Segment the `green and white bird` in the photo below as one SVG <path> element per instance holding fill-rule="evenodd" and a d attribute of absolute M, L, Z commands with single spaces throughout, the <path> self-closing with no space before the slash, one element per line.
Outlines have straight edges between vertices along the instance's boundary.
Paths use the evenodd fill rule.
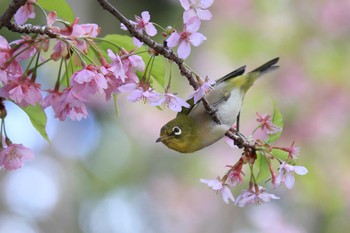
<path fill-rule="evenodd" d="M 241 110 L 243 99 L 246 93 L 256 80 L 258 78 L 278 68 L 276 64 L 280 58 L 275 58 L 248 73 L 244 74 L 245 70 L 245 65 L 221 78 L 216 81 L 212 90 L 205 96 L 209 104 L 215 108 L 217 115 L 223 124 L 217 124 L 206 111 L 201 100 L 197 104 L 193 104 L 193 99 L 187 101 L 191 104 L 190 108 L 183 108 L 174 119 L 170 121 L 161 128 L 159 137 L 156 142 L 162 142 L 168 147 L 182 153 L 190 153 L 199 150 L 208 146 L 223 138 L 225 134 L 235 122 Z"/>

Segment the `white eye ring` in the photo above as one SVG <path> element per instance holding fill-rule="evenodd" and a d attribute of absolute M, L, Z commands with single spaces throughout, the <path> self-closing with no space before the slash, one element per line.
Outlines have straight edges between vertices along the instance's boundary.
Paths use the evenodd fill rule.
<path fill-rule="evenodd" d="M 181 131 L 180 127 L 176 126 L 174 126 L 172 130 L 173 133 L 175 133 L 173 134 L 177 136 L 181 135 L 182 131 Z"/>

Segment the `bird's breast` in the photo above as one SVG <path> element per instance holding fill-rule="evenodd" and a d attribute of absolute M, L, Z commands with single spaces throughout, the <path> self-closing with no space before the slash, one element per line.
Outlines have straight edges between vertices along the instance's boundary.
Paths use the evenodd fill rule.
<path fill-rule="evenodd" d="M 235 89 L 230 92 L 230 94 L 229 98 L 225 101 L 224 101 L 217 106 L 217 113 L 223 124 L 229 127 L 230 127 L 234 124 L 239 113 L 241 109 L 243 96 L 240 90 L 239 89 Z"/>

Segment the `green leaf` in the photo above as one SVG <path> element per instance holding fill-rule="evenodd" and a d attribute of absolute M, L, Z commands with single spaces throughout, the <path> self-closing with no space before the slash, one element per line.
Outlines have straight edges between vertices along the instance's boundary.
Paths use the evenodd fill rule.
<path fill-rule="evenodd" d="M 259 170 L 258 174 L 256 178 L 256 182 L 260 182 L 264 180 L 267 180 L 271 175 L 269 168 L 269 164 L 265 155 L 259 152 L 257 152 L 257 159 L 255 162 L 258 166 Z"/>
<path fill-rule="evenodd" d="M 275 157 L 283 161 L 287 160 L 288 158 L 288 152 L 284 151 L 283 150 L 274 148 L 273 150 L 272 148 L 271 154 Z"/>
<path fill-rule="evenodd" d="M 74 13 L 69 4 L 64 0 L 38 0 L 37 3 L 43 8 L 48 11 L 56 11 L 58 17 L 64 20 L 69 22 L 73 22 L 75 18 Z"/>
<path fill-rule="evenodd" d="M 26 107 L 21 107 L 26 114 L 28 115 L 31 122 L 35 129 L 41 134 L 43 138 L 49 142 L 49 139 L 46 130 L 47 118 L 45 113 L 39 104 L 38 103 L 34 106 L 32 106 L 30 105 Z"/>
<path fill-rule="evenodd" d="M 124 35 L 113 34 L 109 34 L 104 37 L 102 42 L 97 45 L 101 50 L 101 52 L 106 59 L 109 60 L 107 53 L 107 49 L 111 49 L 114 52 L 118 52 L 119 50 L 117 46 L 121 47 L 129 51 L 136 49 L 131 37 Z M 153 62 L 153 66 L 151 72 L 151 82 L 156 82 L 164 88 L 165 76 L 165 61 L 161 56 L 157 56 Z M 137 55 L 141 56 L 143 60 L 147 65 L 151 58 L 148 52 L 138 53 Z M 135 52 L 149 51 L 147 46 L 143 46 Z M 139 77 L 143 75 L 139 74 Z M 113 44 L 118 45 L 114 46 Z"/>
<path fill-rule="evenodd" d="M 283 129 L 284 124 L 283 121 L 283 117 L 281 113 L 278 109 L 275 103 L 273 103 L 274 111 L 273 109 L 272 123 L 277 126 Z M 265 141 L 270 144 L 274 142 L 279 139 L 282 133 L 282 129 L 281 131 L 274 134 L 269 135 L 268 139 Z"/>

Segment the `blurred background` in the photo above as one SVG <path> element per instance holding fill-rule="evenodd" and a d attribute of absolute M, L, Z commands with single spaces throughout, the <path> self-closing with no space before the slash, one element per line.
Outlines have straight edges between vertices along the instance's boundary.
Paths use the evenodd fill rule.
<path fill-rule="evenodd" d="M 17 171 L 0 170 L 0 233 L 55 233 L 68 232 L 97 233 L 176 232 L 191 233 L 232 232 L 236 233 L 265 232 L 311 233 L 350 232 L 350 135 L 349 131 L 350 125 L 350 0 L 264 1 L 260 0 L 217 0 L 210 9 L 214 19 L 202 23 L 201 32 L 209 39 L 198 48 L 194 48 L 187 63 L 203 77 L 218 78 L 238 67 L 247 64 L 249 70 L 275 57 L 280 56 L 280 69 L 267 77 L 258 81 L 246 96 L 241 117 L 241 131 L 248 135 L 255 126 L 256 112 L 272 113 L 272 98 L 284 116 L 285 128 L 281 139 L 274 144 L 278 146 L 289 146 L 294 140 L 302 149 L 298 164 L 308 167 L 309 172 L 305 177 L 297 176 L 294 188 L 290 191 L 282 187 L 275 190 L 269 186 L 269 191 L 282 198 L 266 204 L 241 208 L 227 204 L 204 184 L 199 182 L 200 178 L 213 179 L 224 174 L 226 165 L 233 164 L 238 160 L 241 152 L 228 146 L 224 140 L 196 153 L 185 155 L 167 149 L 164 145 L 155 143 L 160 128 L 176 114 L 168 110 L 161 111 L 141 103 L 129 103 L 122 94 L 118 99 L 120 116 L 116 117 L 113 103 L 98 102 L 89 106 L 89 118 L 78 122 L 69 121 L 59 122 L 49 110 L 47 128 L 51 143 L 45 142 L 33 128 L 25 114 L 12 104 L 6 103 L 8 111 L 7 126 L 9 136 L 14 143 L 22 143 L 35 151 L 36 158 Z M 143 0 L 110 1 L 131 19 L 146 9 L 151 13 L 151 20 L 162 25 L 181 25 L 182 8 L 177 0 Z M 97 2 L 92 0 L 69 0 L 76 16 L 80 16 L 80 23 L 98 23 L 102 28 L 101 36 L 111 33 L 122 33 L 118 22 L 107 12 L 102 10 Z M 173 90 L 185 99 L 191 91 L 185 79 L 179 76 Z M 41 80 L 50 79 L 56 63 L 41 69 Z M 3 28 L 0 33 L 10 41 L 19 36 Z M 235 196 L 248 187 L 246 183 L 235 188 L 233 192 Z M 10 0 L 1 0 L 0 8 L 5 10 Z"/>

